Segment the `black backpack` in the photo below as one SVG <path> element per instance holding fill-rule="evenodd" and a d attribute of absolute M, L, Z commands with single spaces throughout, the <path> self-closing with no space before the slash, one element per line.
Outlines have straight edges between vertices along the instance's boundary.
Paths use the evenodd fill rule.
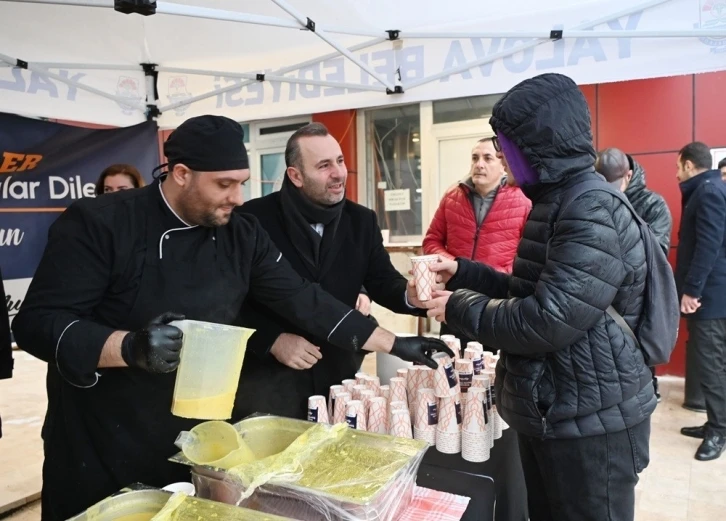
<path fill-rule="evenodd" d="M 675 346 L 678 334 L 680 315 L 680 306 L 672 269 L 665 254 L 652 230 L 636 212 L 625 195 L 603 180 L 589 180 L 576 185 L 565 192 L 559 210 L 560 214 L 574 200 L 585 192 L 599 190 L 609 193 L 621 200 L 630 211 L 639 226 L 644 245 L 647 270 L 643 312 L 634 332 L 611 304 L 606 311 L 625 333 L 635 340 L 643 353 L 646 364 L 650 367 L 667 363 Z"/>

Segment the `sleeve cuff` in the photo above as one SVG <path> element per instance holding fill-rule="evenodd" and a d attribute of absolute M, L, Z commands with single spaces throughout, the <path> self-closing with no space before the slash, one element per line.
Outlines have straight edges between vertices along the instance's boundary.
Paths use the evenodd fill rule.
<path fill-rule="evenodd" d="M 262 359 L 266 358 L 269 354 L 272 346 L 283 331 L 266 329 L 264 330 L 257 330 L 250 338 L 248 342 L 248 349 L 259 358 Z"/>
<path fill-rule="evenodd" d="M 695 298 L 702 298 L 702 286 L 699 284 L 692 284 L 686 283 L 683 288 L 683 294 Z"/>
<path fill-rule="evenodd" d="M 361 350 L 375 330 L 377 326 L 369 319 L 356 311 L 352 310 L 341 319 L 328 336 L 327 341 L 339 348 L 357 352 Z"/>
<path fill-rule="evenodd" d="M 98 382 L 99 374 L 97 373 L 99 361 L 104 344 L 115 330 L 109 327 L 85 320 L 80 320 L 69 323 L 63 330 L 59 336 L 55 348 L 55 359 L 57 368 L 62 378 L 74 387 L 85 388 L 92 387 Z"/>

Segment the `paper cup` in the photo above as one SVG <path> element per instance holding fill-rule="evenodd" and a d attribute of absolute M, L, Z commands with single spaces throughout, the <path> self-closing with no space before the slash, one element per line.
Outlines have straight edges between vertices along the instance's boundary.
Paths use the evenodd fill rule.
<path fill-rule="evenodd" d="M 430 270 L 429 266 L 438 262 L 438 255 L 421 256 L 411 257 L 413 275 L 417 293 L 418 299 L 423 302 L 431 299 L 431 294 L 436 284 L 436 273 Z"/>
<path fill-rule="evenodd" d="M 423 366 L 418 370 L 422 373 L 419 376 L 419 382 L 420 388 L 428 388 L 433 389 L 435 385 L 435 381 L 434 376 L 435 372 L 436 371 L 426 366 Z"/>
<path fill-rule="evenodd" d="M 355 377 L 356 385 L 364 385 L 367 377 L 369 376 L 365 373 L 363 372 L 359 372 L 355 374 Z"/>
<path fill-rule="evenodd" d="M 484 462 L 490 459 L 490 448 L 486 433 L 484 432 L 471 433 L 464 430 L 462 434 L 461 448 L 462 458 L 467 461 L 477 463 Z"/>
<path fill-rule="evenodd" d="M 461 411 L 461 404 L 458 397 L 444 397 L 439 399 L 438 420 L 437 429 L 439 432 L 452 433 L 460 433 L 461 431 L 462 418 Z"/>
<path fill-rule="evenodd" d="M 408 373 L 408 369 L 397 369 L 396 373 L 398 378 L 403 378 L 405 382 L 407 379 Z"/>
<path fill-rule="evenodd" d="M 414 426 L 421 430 L 434 429 L 438 423 L 438 402 L 433 389 L 419 389 L 417 395 L 417 400 Z"/>
<path fill-rule="evenodd" d="M 353 387 L 353 392 L 352 394 L 353 400 L 361 400 L 362 394 L 360 394 L 364 391 L 368 390 L 367 386 L 365 385 L 358 384 Z"/>
<path fill-rule="evenodd" d="M 346 421 L 346 410 L 348 402 L 352 400 L 351 394 L 347 392 L 340 392 L 342 393 L 337 393 L 334 407 L 333 422 L 334 424 L 345 423 Z"/>
<path fill-rule="evenodd" d="M 482 352 L 476 350 L 468 346 L 465 350 L 464 358 L 472 360 L 473 364 L 473 371 L 476 376 L 481 373 L 483 369 L 483 357 Z"/>
<path fill-rule="evenodd" d="M 308 421 L 319 423 L 329 423 L 328 410 L 325 397 L 321 395 L 310 396 L 308 400 Z"/>
<path fill-rule="evenodd" d="M 351 400 L 346 407 L 345 419 L 349 427 L 358 430 L 367 430 L 367 425 L 365 407 L 363 403 L 359 400 Z"/>
<path fill-rule="evenodd" d="M 351 379 L 346 379 L 341 382 L 346 392 L 350 393 L 352 396 L 354 386 L 357 385 L 355 380 Z"/>
<path fill-rule="evenodd" d="M 412 438 L 412 432 L 409 413 L 405 410 L 397 409 L 392 412 L 392 417 L 390 433 L 393 436 L 405 438 Z"/>
<path fill-rule="evenodd" d="M 489 377 L 485 375 L 474 375 L 472 379 L 472 383 L 471 387 L 478 387 L 487 389 L 490 388 L 491 384 Z"/>
<path fill-rule="evenodd" d="M 369 405 L 371 400 L 376 397 L 376 395 L 374 391 L 367 389 L 368 390 L 361 391 L 361 396 L 360 401 L 363 401 L 366 412 L 366 414 L 369 409 Z"/>
<path fill-rule="evenodd" d="M 388 408 L 389 430 L 392 428 L 393 422 L 393 412 L 397 410 L 401 410 L 405 411 L 410 415 L 407 402 L 403 401 L 390 401 Z"/>
<path fill-rule="evenodd" d="M 422 387 L 421 382 L 421 366 L 414 366 L 409 369 L 406 382 L 407 400 L 409 410 L 413 410 L 415 406 L 415 401 L 417 390 Z"/>
<path fill-rule="evenodd" d="M 380 396 L 381 396 L 386 399 L 387 404 L 390 400 L 391 393 L 390 389 L 390 385 L 382 385 L 380 388 Z"/>
<path fill-rule="evenodd" d="M 407 403 L 407 396 L 406 381 L 399 377 L 393 377 L 390 381 L 390 395 L 389 402 L 394 402 L 399 401 Z"/>
<path fill-rule="evenodd" d="M 437 397 L 448 397 L 456 395 L 459 391 L 458 383 L 452 362 L 448 355 L 442 353 L 434 355 L 434 359 L 438 364 L 438 368 L 434 373 L 434 389 Z"/>
<path fill-rule="evenodd" d="M 461 359 L 455 361 L 455 367 L 458 377 L 460 388 L 462 393 L 467 393 L 473 382 L 473 360 Z"/>
<path fill-rule="evenodd" d="M 441 340 L 445 342 L 449 348 L 453 351 L 455 356 L 454 359 L 457 360 L 461 358 L 461 345 L 460 340 L 452 335 L 442 335 Z"/>
<path fill-rule="evenodd" d="M 483 345 L 481 343 L 474 341 L 472 341 L 467 343 L 467 348 L 470 348 L 480 352 L 484 351 Z"/>
<path fill-rule="evenodd" d="M 387 406 L 385 398 L 381 397 L 372 397 L 368 404 L 367 429 L 368 431 L 382 434 L 388 434 L 388 427 Z"/>
<path fill-rule="evenodd" d="M 471 388 L 467 400 L 467 406 L 464 412 L 464 419 L 462 429 L 471 433 L 486 433 L 486 422 L 484 413 L 485 405 L 485 389 L 481 388 Z"/>
<path fill-rule="evenodd" d="M 368 389 L 374 392 L 376 396 L 380 396 L 380 378 L 377 376 L 367 376 L 364 383 Z"/>
<path fill-rule="evenodd" d="M 330 387 L 328 399 L 328 410 L 329 418 L 333 418 L 334 413 L 334 409 L 335 397 L 337 393 L 345 391 L 343 385 L 334 385 Z"/>
<path fill-rule="evenodd" d="M 413 430 L 414 436 L 413 434 L 414 439 L 424 441 L 428 443 L 429 445 L 434 446 L 436 445 L 436 428 L 420 430 L 414 425 Z"/>

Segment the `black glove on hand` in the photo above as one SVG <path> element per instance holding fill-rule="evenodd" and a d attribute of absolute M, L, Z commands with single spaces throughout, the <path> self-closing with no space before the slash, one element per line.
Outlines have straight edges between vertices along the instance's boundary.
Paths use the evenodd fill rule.
<path fill-rule="evenodd" d="M 145 328 L 138 331 L 129 333 L 124 337 L 121 347 L 121 354 L 123 359 L 129 367 L 135 367 L 151 373 L 168 373 L 174 371 L 179 364 L 183 333 L 179 328 L 169 325 L 169 321 L 184 320 L 184 315 L 171 312 L 166 312 L 152 320 Z"/>
<path fill-rule="evenodd" d="M 425 337 L 396 337 L 390 353 L 395 356 L 403 360 L 423 364 L 433 369 L 437 369 L 439 364 L 430 357 L 437 352 L 443 352 L 449 355 L 453 360 L 454 354 L 452 350 L 442 341 L 438 339 Z"/>

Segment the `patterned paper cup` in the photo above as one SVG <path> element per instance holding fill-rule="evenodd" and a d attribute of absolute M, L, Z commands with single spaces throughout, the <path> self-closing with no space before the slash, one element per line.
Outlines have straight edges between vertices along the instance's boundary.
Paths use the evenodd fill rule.
<path fill-rule="evenodd" d="M 393 412 L 397 410 L 405 410 L 410 416 L 410 411 L 409 411 L 407 402 L 403 401 L 390 401 L 388 408 L 389 430 L 390 430 L 393 424 Z"/>
<path fill-rule="evenodd" d="M 408 369 L 397 369 L 396 373 L 397 377 L 402 378 L 403 378 L 405 382 L 407 379 L 408 373 Z"/>
<path fill-rule="evenodd" d="M 367 425 L 365 407 L 363 403 L 359 400 L 351 400 L 346 407 L 346 421 L 349 427 L 360 430 L 367 430 Z"/>
<path fill-rule="evenodd" d="M 467 348 L 471 348 L 477 351 L 482 352 L 484 351 L 483 345 L 480 343 L 475 341 L 471 341 L 467 343 Z"/>
<path fill-rule="evenodd" d="M 454 353 L 455 357 L 454 359 L 457 360 L 461 358 L 461 344 L 460 340 L 452 335 L 444 335 L 440 337 Z"/>
<path fill-rule="evenodd" d="M 491 352 L 483 352 L 484 359 L 483 361 L 484 365 L 484 369 L 491 369 L 491 370 L 495 369 L 498 360 L 498 356 L 493 355 Z"/>
<path fill-rule="evenodd" d="M 368 390 L 367 386 L 359 384 L 353 387 L 353 391 L 352 395 L 354 400 L 361 400 L 362 394 L 361 396 L 362 391 L 364 391 Z"/>
<path fill-rule="evenodd" d="M 473 371 L 476 376 L 481 373 L 483 369 L 483 356 L 481 352 L 469 347 L 468 346 L 465 350 L 464 358 L 472 360 L 473 366 Z"/>
<path fill-rule="evenodd" d="M 387 404 L 385 398 L 381 397 L 374 397 L 369 400 L 368 407 L 367 428 L 369 432 L 373 432 L 383 434 L 388 434 L 388 429 Z"/>
<path fill-rule="evenodd" d="M 321 395 L 310 396 L 308 400 L 308 421 L 319 423 L 329 423 L 328 410 L 325 397 Z"/>
<path fill-rule="evenodd" d="M 390 385 L 382 385 L 380 388 L 380 396 L 386 399 L 387 404 L 390 400 L 391 393 L 390 389 Z"/>
<path fill-rule="evenodd" d="M 460 386 L 462 393 L 467 393 L 473 382 L 473 364 L 472 360 L 464 359 L 460 359 L 455 361 L 455 368 L 457 373 Z"/>
<path fill-rule="evenodd" d="M 359 372 L 355 374 L 355 377 L 356 385 L 364 385 L 366 382 L 366 378 L 369 376 L 365 373 L 363 372 Z"/>
<path fill-rule="evenodd" d="M 367 389 L 368 390 L 361 391 L 361 396 L 360 401 L 363 401 L 366 412 L 366 414 L 369 409 L 369 405 L 371 400 L 376 397 L 376 395 L 374 391 Z"/>
<path fill-rule="evenodd" d="M 337 424 L 346 422 L 346 410 L 348 402 L 352 400 L 351 394 L 347 392 L 341 392 L 337 393 L 334 407 L 333 419 L 333 423 Z"/>
<path fill-rule="evenodd" d="M 438 402 L 433 389 L 419 389 L 417 395 L 417 400 L 414 426 L 421 430 L 434 429 L 438 423 Z"/>
<path fill-rule="evenodd" d="M 434 359 L 438 364 L 438 368 L 434 373 L 434 389 L 437 397 L 447 397 L 456 395 L 459 391 L 458 382 L 451 360 L 446 354 L 441 353 L 434 355 Z"/>
<path fill-rule="evenodd" d="M 415 406 L 415 401 L 417 390 L 422 387 L 421 376 L 421 366 L 414 366 L 409 369 L 406 384 L 407 398 L 407 402 L 410 410 L 413 410 Z"/>
<path fill-rule="evenodd" d="M 478 387 L 488 389 L 491 385 L 490 378 L 485 375 L 474 375 L 472 379 L 472 383 L 471 387 Z"/>
<path fill-rule="evenodd" d="M 368 388 L 370 390 L 374 392 L 376 396 L 380 396 L 380 378 L 377 376 L 367 376 L 364 383 Z"/>
<path fill-rule="evenodd" d="M 334 385 L 330 387 L 328 399 L 328 410 L 329 418 L 333 418 L 334 412 L 335 397 L 337 393 L 345 391 L 343 385 Z"/>
<path fill-rule="evenodd" d="M 407 403 L 407 396 L 406 381 L 403 379 L 398 377 L 394 377 L 390 379 L 390 395 L 389 402 L 393 402 L 400 401 Z"/>
<path fill-rule="evenodd" d="M 353 379 L 346 379 L 341 382 L 346 392 L 350 393 L 352 396 L 354 386 L 357 385 L 355 380 Z"/>
<path fill-rule="evenodd" d="M 463 429 L 471 433 L 486 433 L 486 422 L 484 412 L 485 388 L 472 388 L 468 394 L 467 403 L 464 413 Z"/>
<path fill-rule="evenodd" d="M 392 412 L 390 432 L 391 435 L 404 438 L 412 438 L 412 432 L 409 414 L 407 410 L 397 409 Z"/>
<path fill-rule="evenodd" d="M 477 463 L 486 461 L 490 459 L 490 448 L 486 433 L 484 432 L 471 433 L 464 430 L 462 434 L 461 448 L 462 458 L 467 461 Z"/>
<path fill-rule="evenodd" d="M 421 256 L 411 257 L 413 275 L 416 287 L 418 299 L 423 302 L 431 299 L 431 295 L 436 283 L 436 273 L 430 270 L 429 266 L 438 262 L 438 255 Z"/>
<path fill-rule="evenodd" d="M 433 389 L 435 385 L 435 370 L 432 369 L 426 366 L 422 366 L 419 370 L 420 374 L 419 379 L 420 388 L 429 388 Z"/>
<path fill-rule="evenodd" d="M 438 418 L 437 428 L 439 432 L 454 433 L 460 433 L 462 421 L 460 400 L 456 397 L 444 397 L 439 399 Z"/>

